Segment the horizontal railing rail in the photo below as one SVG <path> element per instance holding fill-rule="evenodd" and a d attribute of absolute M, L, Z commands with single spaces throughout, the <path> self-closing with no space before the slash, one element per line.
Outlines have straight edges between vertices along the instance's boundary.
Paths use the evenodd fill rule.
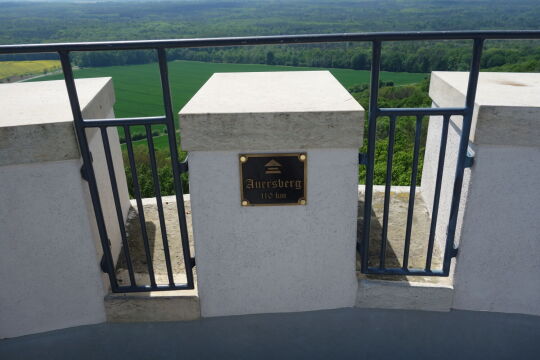
<path fill-rule="evenodd" d="M 71 51 L 95 51 L 118 50 L 138 50 L 162 48 L 186 48 L 261 45 L 300 44 L 316 43 L 349 42 L 396 41 L 441 40 L 459 40 L 490 39 L 499 40 L 540 39 L 540 30 L 494 30 L 492 31 L 429 31 L 353 33 L 319 34 L 265 36 L 209 38 L 151 40 L 123 41 L 87 42 L 5 45 L 0 46 L 0 54 L 15 53 L 29 53 Z"/>
<path fill-rule="evenodd" d="M 319 34 L 156 40 L 0 45 L 0 54 L 41 53 L 59 53 L 74 120 L 86 177 L 88 181 L 100 237 L 104 251 L 104 267 L 108 269 L 112 290 L 118 292 L 158 290 L 189 289 L 194 287 L 192 269 L 195 263 L 190 254 L 180 175 L 188 167 L 180 163 L 178 159 L 174 120 L 168 75 L 166 49 L 187 48 L 356 42 L 369 42 L 372 47 L 369 110 L 368 118 L 367 153 L 360 156 L 360 163 L 366 166 L 364 217 L 362 237 L 357 246 L 361 256 L 361 271 L 366 274 L 399 275 L 449 276 L 451 260 L 457 253 L 454 243 L 464 174 L 464 169 L 472 163 L 467 151 L 480 68 L 480 61 L 485 40 L 513 40 L 540 39 L 540 30 L 496 31 L 450 31 Z M 157 284 L 152 267 L 152 260 L 149 256 L 148 240 L 143 234 L 151 285 L 137 285 L 132 267 L 128 262 L 131 285 L 119 286 L 113 270 L 114 264 L 108 243 L 108 238 L 85 129 L 100 127 L 111 181 L 114 175 L 106 127 L 124 127 L 131 170 L 135 183 L 137 178 L 130 135 L 129 126 L 136 125 L 145 126 L 151 161 L 154 184 L 159 184 L 150 125 L 166 124 L 172 163 L 187 283 L 176 284 L 172 275 L 170 254 L 168 253 L 167 238 L 163 238 L 167 266 L 168 284 Z M 379 108 L 379 95 L 381 48 L 383 42 L 394 41 L 422 41 L 467 40 L 472 41 L 472 57 L 464 106 L 453 108 Z M 83 119 L 80 107 L 69 53 L 87 51 L 108 51 L 112 50 L 149 50 L 156 51 L 159 68 L 165 114 L 161 116 L 111 119 Z M 412 223 L 418 170 L 422 120 L 424 116 L 442 116 L 442 129 L 433 203 L 425 266 L 419 269 L 409 267 Z M 388 268 L 386 261 L 388 242 L 389 212 L 393 154 L 396 131 L 396 123 L 403 115 L 416 117 L 415 135 L 402 266 L 398 268 Z M 444 166 L 449 124 L 452 116 L 461 116 L 463 120 L 452 193 L 452 199 L 444 248 L 442 269 L 433 269 L 432 263 Z M 382 117 L 389 118 L 389 132 L 381 245 L 376 266 L 369 266 L 369 246 L 373 192 L 374 164 L 377 120 Z M 117 184 L 112 184 L 119 222 L 124 218 L 119 206 Z M 135 196 L 138 205 L 141 224 L 144 231 L 144 218 L 140 194 L 137 190 Z M 127 240 L 123 234 L 125 257 L 129 259 Z M 160 225 L 164 225 L 162 208 L 158 206 Z M 158 185 L 155 192 L 159 203 L 161 195 Z"/>

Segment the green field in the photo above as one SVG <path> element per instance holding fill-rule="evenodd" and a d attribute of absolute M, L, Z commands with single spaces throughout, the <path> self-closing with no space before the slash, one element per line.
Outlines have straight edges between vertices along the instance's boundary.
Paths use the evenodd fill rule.
<path fill-rule="evenodd" d="M 89 68 L 74 70 L 75 78 L 85 78 L 109 76 L 113 78 L 116 96 L 115 113 L 117 117 L 156 116 L 164 115 L 158 65 L 154 64 Z M 174 109 L 175 114 L 181 109 L 214 72 L 250 72 L 273 71 L 305 71 L 322 70 L 317 68 L 261 65 L 253 64 L 234 64 L 212 63 L 189 61 L 174 61 L 169 63 L 169 75 Z M 370 72 L 363 70 L 339 69 L 329 69 L 332 73 L 346 88 L 355 84 L 369 83 Z M 397 85 L 416 83 L 425 78 L 427 74 L 417 73 L 403 73 L 381 72 L 381 80 L 386 82 L 392 81 Z M 36 79 L 31 81 L 39 81 L 61 79 L 63 75 L 52 75 Z M 167 142 L 156 137 L 156 147 L 166 146 Z M 144 128 L 136 126 L 132 129 L 132 133 L 143 132 Z M 145 140 L 133 142 L 135 144 L 146 144 Z M 154 130 L 162 130 L 158 127 L 153 127 Z"/>

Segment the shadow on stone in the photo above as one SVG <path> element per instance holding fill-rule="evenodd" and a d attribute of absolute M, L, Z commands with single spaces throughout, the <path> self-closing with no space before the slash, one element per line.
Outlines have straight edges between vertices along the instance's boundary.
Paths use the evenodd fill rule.
<path fill-rule="evenodd" d="M 403 268 L 409 197 L 409 188 L 396 186 L 391 189 L 390 196 L 387 238 L 385 268 Z M 426 264 L 430 225 L 431 219 L 421 193 L 421 188 L 416 188 L 415 201 L 413 212 L 408 264 L 408 269 L 424 269 Z M 368 248 L 368 266 L 376 268 L 380 266 L 382 239 L 382 224 L 384 216 L 384 186 L 375 186 L 373 192 L 371 218 Z M 362 187 L 359 192 L 357 234 L 357 240 L 360 245 L 363 238 L 364 210 L 364 192 Z M 424 276 L 376 275 L 366 275 L 367 278 L 390 280 L 405 280 L 421 282 L 431 281 L 432 277 Z M 442 270 L 442 252 L 435 242 L 432 260 L 432 270 Z M 361 262 L 361 254 L 357 253 L 357 269 L 360 270 Z"/>
<path fill-rule="evenodd" d="M 373 209 L 372 209 L 371 214 L 370 233 L 368 249 L 368 267 L 379 267 L 381 258 L 382 234 L 382 225 Z M 385 268 L 397 268 L 401 267 L 401 263 L 392 247 L 392 243 L 388 240 L 385 253 Z M 357 233 L 357 242 L 361 245 L 363 237 L 364 211 L 365 202 L 360 198 L 358 202 Z M 388 279 L 388 276 L 382 275 L 368 275 L 369 278 L 382 279 Z M 357 254 L 358 262 L 357 260 L 358 270 L 360 270 L 362 256 L 359 251 Z M 394 275 L 391 280 L 405 280 L 406 276 L 398 276 Z"/>

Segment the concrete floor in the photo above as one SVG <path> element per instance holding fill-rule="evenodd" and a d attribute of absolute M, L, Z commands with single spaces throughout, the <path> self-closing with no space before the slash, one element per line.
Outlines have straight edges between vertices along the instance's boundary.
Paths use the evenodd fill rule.
<path fill-rule="evenodd" d="M 401 267 L 402 265 L 408 203 L 409 196 L 408 187 L 393 187 L 391 193 L 386 261 L 387 267 Z M 155 199 L 143 199 L 143 207 L 151 254 L 157 284 L 168 284 L 165 260 L 165 255 L 158 215 L 157 207 Z M 409 268 L 421 268 L 425 267 L 430 220 L 429 214 L 419 189 L 415 200 L 409 262 Z M 180 233 L 175 196 L 163 197 L 163 205 L 165 216 L 165 221 L 174 278 L 176 283 L 186 283 L 185 269 L 180 238 Z M 129 246 L 137 284 L 149 284 L 148 269 L 142 237 L 141 227 L 135 202 L 133 200 L 129 215 L 127 227 Z M 374 187 L 369 253 L 369 266 L 378 266 L 383 222 L 384 188 L 378 186 Z M 388 276 L 376 276 L 370 275 L 369 278 L 392 280 L 403 280 L 419 282 L 446 283 L 451 282 L 448 278 Z M 117 274 L 120 284 L 129 284 L 129 280 L 125 258 L 121 253 L 116 269 Z M 191 220 L 191 210 L 189 197 L 186 197 L 185 210 L 192 256 L 194 256 L 194 247 Z M 361 239 L 363 219 L 364 194 L 361 189 L 359 193 L 358 239 Z M 440 269 L 442 265 L 442 256 L 437 245 L 434 250 L 432 269 Z M 360 256 L 358 256 L 358 269 L 360 265 Z"/>
<path fill-rule="evenodd" d="M 301 313 L 254 315 L 202 319 L 185 322 L 139 323 L 112 323 L 84 326 L 0 341 L 0 360 L 51 359 L 63 360 L 108 359 L 153 359 L 235 359 L 370 359 L 416 359 L 460 360 L 475 359 L 537 359 L 540 353 L 540 317 L 511 314 L 460 311 L 438 312 L 362 309 L 355 308 Z"/>

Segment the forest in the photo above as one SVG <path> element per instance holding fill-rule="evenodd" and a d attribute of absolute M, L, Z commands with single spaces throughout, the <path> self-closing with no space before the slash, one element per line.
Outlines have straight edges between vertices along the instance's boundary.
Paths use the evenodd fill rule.
<path fill-rule="evenodd" d="M 535 0 L 506 1 L 500 0 L 365 0 L 309 1 L 303 0 L 281 1 L 233 0 L 227 1 L 204 0 L 200 1 L 118 2 L 1 2 L 0 23 L 0 44 L 79 41 L 128 40 L 292 34 L 391 31 L 514 29 L 539 29 L 540 2 Z M 328 44 L 224 48 L 178 49 L 169 51 L 169 58 L 213 62 L 340 68 L 368 70 L 370 66 L 370 52 L 368 44 L 348 43 L 344 44 Z M 459 41 L 433 42 L 398 42 L 385 44 L 383 51 L 382 69 L 387 71 L 428 72 L 432 70 L 466 70 L 470 60 L 470 43 Z M 540 67 L 540 48 L 535 41 L 487 41 L 482 65 L 485 69 L 510 65 L 522 71 L 538 71 Z M 155 53 L 142 51 L 74 53 L 74 61 L 78 66 L 87 67 L 149 63 L 155 61 Z M 42 54 L 17 55 L 16 59 L 44 58 Z M 13 56 L 0 56 L 0 60 L 10 60 Z M 56 58 L 53 53 L 46 58 Z"/>

